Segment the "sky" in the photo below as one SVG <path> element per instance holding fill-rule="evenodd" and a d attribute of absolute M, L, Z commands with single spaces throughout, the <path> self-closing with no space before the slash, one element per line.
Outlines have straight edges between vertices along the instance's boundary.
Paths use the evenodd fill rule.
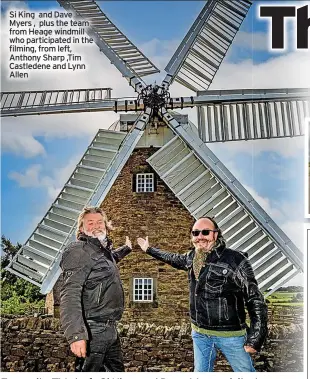
<path fill-rule="evenodd" d="M 99 128 L 107 128 L 119 117 L 114 112 L 60 115 L 30 116 L 1 119 L 1 186 L 2 216 L 1 233 L 14 243 L 26 241 L 48 209 L 69 177 Z M 208 144 L 213 151 L 300 249 L 303 249 L 304 195 L 304 137 L 293 138 Z M 294 46 L 294 22 L 288 22 L 288 49 L 283 52 L 270 52 L 268 45 L 269 22 L 257 18 L 257 3 L 250 11 L 221 66 L 210 89 L 310 87 L 309 65 L 310 61 L 310 51 L 295 51 Z M 143 53 L 163 71 L 166 65 L 204 5 L 204 1 L 97 1 L 102 10 Z M 96 45 L 78 46 L 76 51 L 85 57 L 88 67 L 87 71 L 65 72 L 60 71 L 32 73 L 29 80 L 9 80 L 6 68 L 8 60 L 6 14 L 8 8 L 14 6 L 35 11 L 63 10 L 56 1 L 11 1 L 2 3 L 1 22 L 1 91 L 112 87 L 112 97 L 135 96 L 134 91 L 117 70 L 99 50 Z M 189 96 L 195 93 L 176 83 L 170 88 L 171 96 Z M 165 73 L 145 78 L 148 83 L 161 80 Z M 194 109 L 186 112 L 195 124 L 197 119 Z M 289 284 L 303 284 L 302 276 L 297 276 Z M 278 4 L 288 4 L 281 0 Z"/>

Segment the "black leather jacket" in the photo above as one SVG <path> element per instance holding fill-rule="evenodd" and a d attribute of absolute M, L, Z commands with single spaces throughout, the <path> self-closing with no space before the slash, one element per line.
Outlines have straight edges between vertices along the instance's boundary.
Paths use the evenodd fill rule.
<path fill-rule="evenodd" d="M 235 331 L 247 328 L 247 338 L 245 344 L 259 351 L 265 339 L 267 332 L 267 307 L 259 288 L 249 261 L 244 254 L 227 248 L 223 245 L 209 252 L 205 266 L 201 270 L 198 280 L 196 281 L 192 267 L 193 259 L 195 253 L 194 249 L 184 255 L 168 253 L 150 247 L 146 250 L 148 254 L 178 269 L 187 270 L 189 283 L 190 297 L 190 310 L 191 322 L 198 327 L 210 330 L 223 331 Z M 248 311 L 251 323 L 249 329 L 246 324 L 245 304 Z"/>
<path fill-rule="evenodd" d="M 82 340 L 88 340 L 87 324 L 87 320 L 101 321 L 114 320 L 120 320 L 124 309 L 124 294 L 119 272 L 116 263 L 130 253 L 131 249 L 127 246 L 120 247 L 119 249 L 112 250 L 112 241 L 108 240 L 107 248 L 103 248 L 98 239 L 82 235 L 78 241 L 70 243 L 64 250 L 60 266 L 62 268 L 63 284 L 60 294 L 60 320 L 65 336 L 70 344 L 75 341 Z"/>

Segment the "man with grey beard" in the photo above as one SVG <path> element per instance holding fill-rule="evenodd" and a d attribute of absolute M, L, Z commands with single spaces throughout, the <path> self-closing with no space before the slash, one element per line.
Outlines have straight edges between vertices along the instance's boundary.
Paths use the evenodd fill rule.
<path fill-rule="evenodd" d="M 113 227 L 102 209 L 98 207 L 84 207 L 78 218 L 76 236 L 78 240 L 68 244 L 64 250 L 60 265 L 62 269 L 63 284 L 61 290 L 60 313 L 60 321 L 71 350 L 77 357 L 77 371 L 88 372 L 98 372 L 105 371 L 120 372 L 124 371 L 123 359 L 120 340 L 116 326 L 117 322 L 121 319 L 124 309 L 124 293 L 117 263 L 131 252 L 132 248 L 130 239 L 126 237 L 125 245 L 117 249 L 113 249 L 108 233 Z"/>
<path fill-rule="evenodd" d="M 224 354 L 234 371 L 245 372 L 255 371 L 250 354 L 259 351 L 265 339 L 267 332 L 267 307 L 259 288 L 249 261 L 244 253 L 227 248 L 222 233 L 214 219 L 205 217 L 196 221 L 191 230 L 191 238 L 194 248 L 186 254 L 167 253 L 149 246 L 148 238 L 138 238 L 137 242 L 143 251 L 155 258 L 169 264 L 175 268 L 188 271 L 190 298 L 190 312 L 194 353 L 194 361 L 195 371 L 202 372 L 208 372 L 213 370 L 217 349 Z M 246 323 L 245 306 L 248 312 L 250 320 L 250 327 Z"/>

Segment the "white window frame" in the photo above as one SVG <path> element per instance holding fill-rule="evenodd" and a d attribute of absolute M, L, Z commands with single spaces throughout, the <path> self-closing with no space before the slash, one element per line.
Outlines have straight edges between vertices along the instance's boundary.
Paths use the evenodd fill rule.
<path fill-rule="evenodd" d="M 134 277 L 133 280 L 133 301 L 136 302 L 153 302 L 154 296 L 154 279 L 150 277 L 145 278 L 137 277 L 139 278 Z M 151 287 L 150 289 L 146 288 L 146 285 L 147 287 L 149 279 L 151 282 Z M 141 288 L 139 288 L 139 280 L 143 281 L 141 282 Z M 151 295 L 151 299 L 147 299 L 149 294 Z M 137 298 L 140 297 L 139 295 L 141 295 L 141 299 Z M 137 292 L 136 294 L 136 290 L 137 288 Z"/>
<path fill-rule="evenodd" d="M 139 173 L 137 174 L 136 175 L 136 192 L 141 193 L 145 193 L 154 192 L 154 173 Z M 147 179 L 150 179 L 150 186 L 148 182 L 147 184 Z M 139 183 L 139 179 L 140 179 L 141 183 Z"/>

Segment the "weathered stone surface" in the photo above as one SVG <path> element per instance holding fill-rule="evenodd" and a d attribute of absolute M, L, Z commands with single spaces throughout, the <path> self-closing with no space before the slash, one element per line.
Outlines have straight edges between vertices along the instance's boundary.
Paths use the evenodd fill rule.
<path fill-rule="evenodd" d="M 194 219 L 166 185 L 157 177 L 157 190 L 152 193 L 141 193 L 133 192 L 132 182 L 135 174 L 141 172 L 154 172 L 145 160 L 156 152 L 157 148 L 152 147 L 135 149 L 122 170 L 102 204 L 104 210 L 112 221 L 115 228 L 111 233 L 114 247 L 124 245 L 126 235 L 129 235 L 133 244 L 133 252 L 119 263 L 120 271 L 125 293 L 125 311 L 123 317 L 123 322 L 129 325 L 131 321 L 161 325 L 168 325 L 175 326 L 175 320 L 187 322 L 188 318 L 188 290 L 187 273 L 177 270 L 150 257 L 141 251 L 136 241 L 137 237 L 142 237 L 148 235 L 151 244 L 168 251 L 179 253 L 184 253 L 190 249 L 189 231 Z M 157 281 L 156 304 L 136 304 L 132 302 L 130 285 L 133 275 L 137 277 L 155 277 Z M 56 315 L 57 311 L 53 307 L 59 305 L 60 282 L 56 283 L 52 294 L 47 297 L 46 305 L 49 309 L 49 313 Z M 152 333 L 157 334 L 153 329 Z"/>
<path fill-rule="evenodd" d="M 11 318 L 9 323 L 1 322 L 6 327 L 1 330 L 3 342 L 1 366 L 2 371 L 31 372 L 49 371 L 54 372 L 58 371 L 65 372 L 74 371 L 74 358 L 66 341 L 59 328 L 59 323 L 51 321 L 47 324 L 40 322 L 35 322 L 36 329 L 30 331 L 27 326 L 33 323 L 31 319 Z M 179 371 L 186 372 L 193 371 L 193 358 L 192 343 L 189 325 L 161 325 L 142 323 L 126 325 L 120 322 L 119 327 L 122 332 L 122 341 L 126 371 L 147 371 L 151 372 L 170 371 Z M 279 339 L 268 339 L 262 351 L 254 356 L 254 364 L 257 371 L 280 371 L 287 372 L 303 370 L 303 354 L 302 350 L 303 342 L 296 324 L 289 328 L 282 329 L 270 323 L 269 328 L 280 330 Z M 220 353 L 216 361 L 215 371 L 231 371 L 230 367 Z M 180 339 L 180 335 L 182 330 L 188 333 L 183 332 Z M 46 330 L 47 325 L 52 329 Z"/>

